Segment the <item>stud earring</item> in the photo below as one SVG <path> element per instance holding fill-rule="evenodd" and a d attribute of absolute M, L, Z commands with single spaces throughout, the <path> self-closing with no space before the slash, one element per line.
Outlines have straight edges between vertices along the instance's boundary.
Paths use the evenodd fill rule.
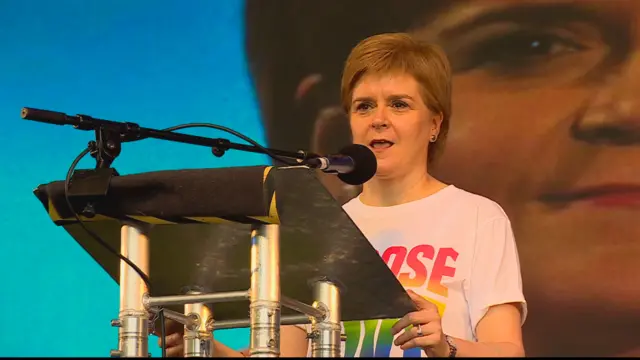
<path fill-rule="evenodd" d="M 436 142 L 437 138 L 438 137 L 434 134 L 435 135 L 432 135 L 430 140 L 432 143 Z"/>

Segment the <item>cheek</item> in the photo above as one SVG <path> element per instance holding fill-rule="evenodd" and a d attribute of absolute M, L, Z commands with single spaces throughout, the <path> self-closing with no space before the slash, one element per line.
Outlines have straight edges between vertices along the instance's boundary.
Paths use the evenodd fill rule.
<path fill-rule="evenodd" d="M 411 139 L 412 143 L 423 145 L 427 144 L 430 138 L 434 124 L 430 121 L 431 114 L 427 114 L 415 112 L 415 113 L 400 114 L 393 116 L 391 120 L 394 132 L 402 139 Z"/>
<path fill-rule="evenodd" d="M 354 143 L 362 143 L 366 138 L 368 132 L 369 126 L 369 122 L 364 119 L 352 118 L 349 122 L 350 131 Z"/>
<path fill-rule="evenodd" d="M 472 77 L 461 77 L 454 79 L 453 116 L 445 149 L 437 165 L 438 174 L 445 179 L 497 200 L 506 198 L 513 182 L 518 182 L 519 189 L 515 192 L 524 193 L 527 187 L 536 188 L 533 183 L 553 175 L 554 157 L 569 145 L 568 129 L 575 115 L 589 96 L 590 91 L 585 88 L 538 88 L 526 91 L 510 91 L 504 88 L 497 90 L 487 90 L 486 82 Z"/>

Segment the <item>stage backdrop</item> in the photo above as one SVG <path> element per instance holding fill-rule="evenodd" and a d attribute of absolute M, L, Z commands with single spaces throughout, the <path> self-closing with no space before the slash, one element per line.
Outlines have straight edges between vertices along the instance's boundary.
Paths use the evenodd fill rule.
<path fill-rule="evenodd" d="M 2 88 L 0 95 L 2 173 L 3 250 L 0 261 L 4 276 L 0 298 L 6 321 L 0 332 L 0 356 L 105 356 L 116 344 L 116 330 L 109 328 L 109 320 L 117 315 L 117 286 L 62 230 L 52 225 L 31 191 L 38 184 L 63 177 L 71 161 L 92 136 L 87 133 L 19 120 L 19 107 L 30 106 L 128 121 L 159 128 L 190 121 L 213 122 L 233 127 L 273 147 L 333 152 L 350 141 L 347 119 L 339 107 L 339 73 L 350 48 L 367 35 L 406 30 L 423 39 L 440 44 L 450 56 L 454 73 L 453 114 L 447 147 L 432 170 L 442 180 L 499 202 L 511 219 L 518 244 L 529 316 L 523 328 L 527 355 L 604 356 L 638 353 L 640 257 L 638 214 L 640 177 L 640 100 L 640 2 L 632 0 L 536 0 L 490 1 L 412 0 L 206 1 L 150 1 L 95 3 L 68 0 L 55 3 L 0 1 Z M 168 169 L 258 164 L 267 163 L 264 157 L 231 152 L 222 159 L 213 158 L 206 149 L 149 140 L 127 145 L 115 165 L 121 173 Z M 339 201 L 347 201 L 359 191 L 327 177 L 323 181 Z M 217 337 L 233 347 L 247 346 L 247 330 L 221 331 Z M 380 354 L 385 345 L 373 339 L 358 347 L 360 355 Z M 199 134 L 220 136 L 215 132 L 198 130 Z M 425 258 L 424 265 L 430 271 L 432 264 Z"/>

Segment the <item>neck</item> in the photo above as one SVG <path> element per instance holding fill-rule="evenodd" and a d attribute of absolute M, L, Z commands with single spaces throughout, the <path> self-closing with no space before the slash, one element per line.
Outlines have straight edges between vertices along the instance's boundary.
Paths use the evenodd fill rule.
<path fill-rule="evenodd" d="M 446 185 L 431 176 L 425 171 L 418 171 L 404 176 L 392 177 L 382 177 L 376 176 L 363 185 L 363 190 L 360 196 L 360 200 L 365 204 L 371 206 L 393 206 L 421 199 L 430 195 L 446 187 Z"/>

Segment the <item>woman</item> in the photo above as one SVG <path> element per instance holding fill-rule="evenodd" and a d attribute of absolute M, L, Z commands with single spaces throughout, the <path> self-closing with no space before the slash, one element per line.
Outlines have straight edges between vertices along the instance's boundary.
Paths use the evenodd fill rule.
<path fill-rule="evenodd" d="M 367 146 L 375 153 L 378 163 L 377 173 L 364 187 L 359 196 L 345 204 L 344 208 L 402 283 L 419 310 L 398 319 L 343 323 L 348 338 L 342 352 L 344 357 L 434 356 L 438 357 L 471 356 L 524 356 L 521 327 L 526 315 L 526 305 L 522 292 L 518 256 L 509 220 L 500 207 L 492 201 L 443 183 L 429 175 L 428 167 L 444 144 L 451 114 L 451 71 L 447 58 L 439 48 L 416 41 L 408 34 L 395 33 L 373 36 L 361 42 L 353 49 L 345 65 L 341 87 L 343 107 L 349 116 L 353 141 Z M 281 356 L 305 356 L 308 349 L 305 328 L 288 326 L 281 329 Z M 182 335 L 177 332 L 167 338 L 169 355 L 182 355 Z M 215 356 L 242 356 L 218 342 Z"/>

